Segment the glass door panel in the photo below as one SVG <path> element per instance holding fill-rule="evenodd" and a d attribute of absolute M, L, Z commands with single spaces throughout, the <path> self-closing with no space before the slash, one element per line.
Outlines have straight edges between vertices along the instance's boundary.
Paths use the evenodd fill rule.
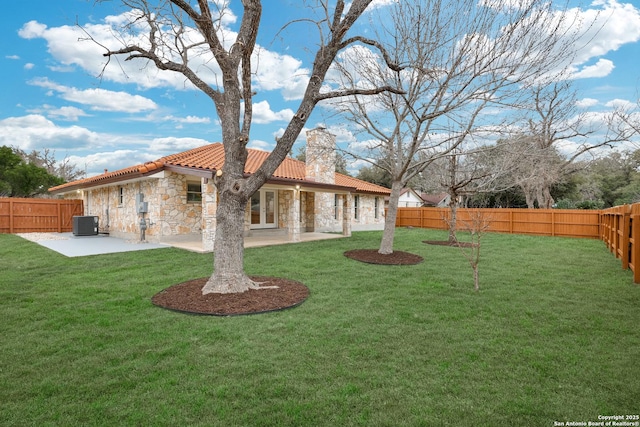
<path fill-rule="evenodd" d="M 265 212 L 264 225 L 269 226 L 275 226 L 275 214 L 276 210 L 275 205 L 275 191 L 265 191 L 264 194 L 265 204 L 264 202 L 265 208 Z"/>
<path fill-rule="evenodd" d="M 262 228 L 277 228 L 277 194 L 275 190 L 260 190 L 251 197 L 251 228 L 255 229 Z"/>
<path fill-rule="evenodd" d="M 260 219 L 261 215 L 260 192 L 256 192 L 251 198 L 251 225 L 260 225 L 261 221 Z"/>

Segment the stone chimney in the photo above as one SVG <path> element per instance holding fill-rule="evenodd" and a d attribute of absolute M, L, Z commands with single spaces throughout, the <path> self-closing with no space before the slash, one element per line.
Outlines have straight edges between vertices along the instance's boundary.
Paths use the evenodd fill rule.
<path fill-rule="evenodd" d="M 318 128 L 307 131 L 306 162 L 306 178 L 315 182 L 331 184 L 335 184 L 336 146 L 336 137 L 324 128 Z"/>

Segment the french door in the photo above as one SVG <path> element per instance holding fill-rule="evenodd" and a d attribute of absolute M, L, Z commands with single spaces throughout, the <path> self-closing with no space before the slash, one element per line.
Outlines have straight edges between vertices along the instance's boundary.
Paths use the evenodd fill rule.
<path fill-rule="evenodd" d="M 277 228 L 277 192 L 274 190 L 265 190 L 263 189 L 256 192 L 251 198 L 251 229 L 270 228 Z"/>

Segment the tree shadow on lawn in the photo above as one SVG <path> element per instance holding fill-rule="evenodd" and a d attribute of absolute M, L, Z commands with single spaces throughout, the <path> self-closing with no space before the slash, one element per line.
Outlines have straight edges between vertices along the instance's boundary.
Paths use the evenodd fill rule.
<path fill-rule="evenodd" d="M 466 242 L 455 241 L 453 242 L 446 240 L 442 241 L 438 241 L 426 240 L 421 242 L 431 245 L 447 246 L 452 247 L 459 247 L 463 248 L 476 247 L 477 245 L 476 243 Z"/>

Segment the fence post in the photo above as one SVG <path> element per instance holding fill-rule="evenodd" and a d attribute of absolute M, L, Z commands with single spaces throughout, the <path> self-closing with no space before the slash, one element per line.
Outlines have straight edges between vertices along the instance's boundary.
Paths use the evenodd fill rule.
<path fill-rule="evenodd" d="M 62 231 L 62 213 L 61 202 L 62 201 L 58 200 L 56 205 L 57 213 L 57 223 L 58 233 L 61 233 Z"/>
<path fill-rule="evenodd" d="M 608 235 L 608 240 L 609 248 L 610 252 L 614 254 L 615 257 L 615 242 L 613 233 L 614 233 L 616 225 L 617 219 L 616 220 L 617 216 L 615 213 L 612 213 L 609 220 Z"/>
<path fill-rule="evenodd" d="M 9 202 L 9 233 L 12 234 L 14 233 L 14 208 L 13 203 L 14 201 L 10 199 Z"/>
<path fill-rule="evenodd" d="M 513 209 L 510 209 L 509 212 L 509 234 L 513 234 Z"/>
<path fill-rule="evenodd" d="M 621 239 L 619 243 L 621 252 L 620 253 L 622 261 L 622 268 L 625 270 L 629 268 L 629 263 L 630 229 L 630 223 L 631 219 L 630 217 L 630 213 L 628 210 L 623 214 L 622 221 L 623 219 Z"/>
<path fill-rule="evenodd" d="M 633 221 L 633 224 L 631 228 L 632 238 L 633 241 L 631 247 L 631 263 L 633 267 L 633 277 L 634 283 L 640 283 L 640 219 L 640 215 L 631 215 L 631 221 Z"/>

